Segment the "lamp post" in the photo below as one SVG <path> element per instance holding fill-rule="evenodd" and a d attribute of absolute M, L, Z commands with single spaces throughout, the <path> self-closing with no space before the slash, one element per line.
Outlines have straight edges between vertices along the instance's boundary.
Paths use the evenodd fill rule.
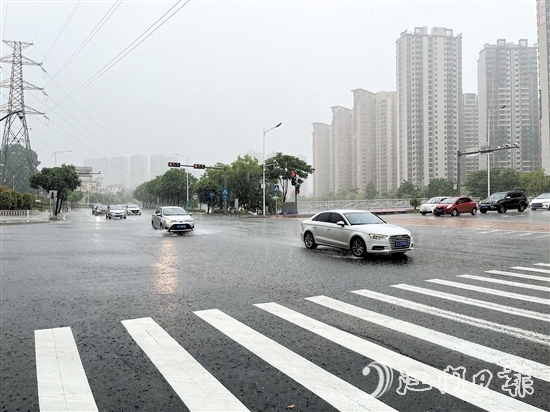
<path fill-rule="evenodd" d="M 495 113 L 507 107 L 507 105 L 503 105 L 489 113 L 488 118 L 488 126 L 487 141 L 487 145 L 490 146 L 490 140 L 491 120 L 491 116 Z M 490 185 L 490 171 L 491 169 L 490 164 L 490 160 L 491 152 L 487 152 L 487 159 L 488 165 L 487 188 L 488 192 L 487 196 L 488 198 L 491 194 Z"/>
<path fill-rule="evenodd" d="M 56 168 L 57 164 L 57 153 L 61 153 L 72 152 L 72 150 L 69 150 L 65 151 L 57 151 L 52 153 L 53 158 L 54 156 L 55 162 L 54 164 Z"/>
<path fill-rule="evenodd" d="M 177 156 L 186 158 L 187 164 L 185 165 L 186 171 L 186 180 L 187 178 L 186 187 L 186 210 L 190 209 L 189 208 L 189 188 L 188 167 L 190 162 L 190 158 L 189 157 L 178 154 L 174 154 Z"/>
<path fill-rule="evenodd" d="M 266 130 L 264 126 L 263 133 L 263 177 L 262 181 L 263 193 L 263 205 L 262 209 L 263 211 L 262 216 L 266 217 L 265 216 L 265 201 L 266 183 L 265 172 L 266 168 L 265 161 L 265 136 L 267 132 L 276 128 L 283 124 L 281 123 L 280 123 L 275 126 L 271 128 Z"/>

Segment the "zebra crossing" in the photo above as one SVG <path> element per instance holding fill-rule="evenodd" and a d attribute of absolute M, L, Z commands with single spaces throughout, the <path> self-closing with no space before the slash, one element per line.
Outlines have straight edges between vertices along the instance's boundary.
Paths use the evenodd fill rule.
<path fill-rule="evenodd" d="M 529 267 L 517 266 L 508 271 L 488 270 L 487 274 L 513 278 L 520 281 L 508 281 L 486 276 L 459 275 L 461 283 L 438 279 L 426 279 L 428 286 L 439 285 L 452 289 L 465 290 L 480 295 L 478 299 L 407 284 L 389 285 L 394 289 L 410 295 L 410 300 L 366 289 L 352 290 L 352 294 L 368 300 L 381 302 L 505 336 L 510 336 L 543 348 L 550 346 L 550 336 L 540 333 L 416 302 L 415 297 L 424 296 L 461 303 L 470 307 L 502 313 L 511 318 L 537 319 L 542 322 L 550 322 L 550 314 L 484 300 L 482 296 L 499 296 L 510 300 L 529 301 L 541 306 L 550 305 L 550 299 L 498 290 L 464 283 L 468 281 L 497 282 L 502 286 L 548 292 L 548 287 L 523 282 L 550 282 L 550 264 L 536 263 Z M 401 372 L 400 386 L 407 382 L 419 382 L 481 409 L 493 411 L 538 411 L 542 410 L 529 404 L 524 396 L 517 397 L 465 379 L 455 373 L 449 373 L 365 339 L 275 302 L 253 304 L 255 307 L 283 321 L 369 359 L 389 370 Z M 382 393 L 367 393 L 267 336 L 218 309 L 208 309 L 193 312 L 199 319 L 316 395 L 338 410 L 351 411 L 396 411 L 394 407 L 379 400 Z M 151 317 L 120 321 L 127 332 L 178 395 L 184 405 L 191 411 L 247 411 L 248 407 L 230 391 Z M 79 355 L 77 345 L 70 327 L 35 330 L 35 348 L 39 404 L 41 411 L 99 411 Z M 489 363 L 544 382 L 550 382 L 550 366 L 433 329 L 370 310 L 331 297 L 319 295 L 304 298 L 309 303 L 403 335 L 408 339 L 451 350 L 473 359 Z"/>

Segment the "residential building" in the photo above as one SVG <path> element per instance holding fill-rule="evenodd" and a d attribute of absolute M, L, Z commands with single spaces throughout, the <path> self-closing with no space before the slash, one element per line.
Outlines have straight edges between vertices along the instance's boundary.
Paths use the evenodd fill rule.
<path fill-rule="evenodd" d="M 168 156 L 160 154 L 150 155 L 150 178 L 152 181 L 156 177 L 162 175 L 169 169 L 168 164 L 169 161 L 179 161 L 176 159 L 172 159 Z"/>
<path fill-rule="evenodd" d="M 485 157 L 485 169 L 489 158 L 490 167 L 510 168 L 522 172 L 540 170 L 541 164 L 540 109 L 538 92 L 537 45 L 529 46 L 527 40 L 521 39 L 517 44 L 509 43 L 504 39 L 498 39 L 495 45 L 486 44 L 480 52 L 478 62 L 478 87 L 480 135 L 491 146 L 502 146 L 519 144 L 519 148 L 495 151 Z"/>
<path fill-rule="evenodd" d="M 374 131 L 372 161 L 373 166 L 372 171 L 373 174 L 371 179 L 379 193 L 387 193 L 398 190 L 399 184 L 397 173 L 397 96 L 396 92 L 383 92 L 378 92 L 374 95 L 373 114 Z"/>
<path fill-rule="evenodd" d="M 318 197 L 322 196 L 333 191 L 334 184 L 332 164 L 332 127 L 328 124 L 316 122 L 317 123 L 313 123 L 313 130 L 312 134 L 313 140 L 313 166 L 315 170 L 313 174 L 313 196 Z"/>
<path fill-rule="evenodd" d="M 546 174 L 550 176 L 550 82 L 550 73 L 549 69 L 550 65 L 550 0 L 537 0 L 537 15 L 538 37 L 540 98 L 540 103 L 541 107 L 540 114 L 541 158 L 541 164 Z"/>
<path fill-rule="evenodd" d="M 351 187 L 356 187 L 359 192 L 364 192 L 368 184 L 374 179 L 375 169 L 375 163 L 373 162 L 374 144 L 374 102 L 375 94 L 369 91 L 362 89 L 352 89 L 354 102 L 352 110 L 352 137 L 355 149 L 355 155 L 353 159 L 355 166 L 353 171 L 355 184 Z"/>
<path fill-rule="evenodd" d="M 121 156 L 116 157 L 110 158 L 109 162 L 110 166 L 110 173 L 109 178 L 112 183 L 122 185 L 127 188 L 129 184 L 129 158 Z"/>
<path fill-rule="evenodd" d="M 457 153 L 460 135 L 459 120 L 462 116 L 462 35 L 454 35 L 453 30 L 441 27 L 434 27 L 429 34 L 427 27 L 416 27 L 413 32 L 403 31 L 396 42 L 396 63 L 398 146 L 397 179 L 400 185 L 403 181 L 409 181 L 415 185 L 427 186 L 431 180 L 439 178 L 455 180 L 457 169 Z"/>
<path fill-rule="evenodd" d="M 478 104 L 478 97 L 476 93 L 464 93 L 463 96 L 464 113 L 463 120 L 463 138 L 460 144 L 460 150 L 464 152 L 473 152 L 479 149 L 482 145 L 479 138 L 479 118 L 478 113 L 479 109 Z M 461 169 L 461 182 L 465 182 L 468 176 L 480 169 L 479 162 L 481 155 L 477 154 L 473 156 L 464 156 L 460 158 L 461 164 L 460 171 Z"/>
<path fill-rule="evenodd" d="M 354 152 L 354 147 L 352 147 L 351 127 L 352 115 L 350 109 L 340 106 L 331 107 L 333 116 L 332 119 L 333 166 L 334 180 L 334 186 L 332 191 L 335 193 L 355 188 L 355 176 L 352 177 L 352 171 L 355 165 L 353 154 Z"/>
<path fill-rule="evenodd" d="M 130 179 L 129 187 L 133 189 L 137 187 L 148 180 L 148 170 L 147 157 L 140 155 L 132 156 L 129 158 L 130 163 Z"/>

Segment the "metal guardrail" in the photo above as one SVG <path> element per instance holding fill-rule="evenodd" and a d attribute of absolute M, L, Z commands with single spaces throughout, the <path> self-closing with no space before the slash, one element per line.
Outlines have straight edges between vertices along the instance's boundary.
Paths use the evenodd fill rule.
<path fill-rule="evenodd" d="M 0 222 L 21 221 L 25 222 L 36 221 L 45 221 L 50 220 L 50 211 L 28 210 L 0 210 Z"/>
<path fill-rule="evenodd" d="M 411 209 L 410 198 L 404 198 L 402 199 L 385 199 L 363 200 L 339 200 L 317 201 L 298 201 L 298 208 L 300 213 L 310 213 L 334 209 L 352 209 L 363 210 L 386 209 Z M 420 199 L 420 203 L 426 200 L 428 199 Z"/>

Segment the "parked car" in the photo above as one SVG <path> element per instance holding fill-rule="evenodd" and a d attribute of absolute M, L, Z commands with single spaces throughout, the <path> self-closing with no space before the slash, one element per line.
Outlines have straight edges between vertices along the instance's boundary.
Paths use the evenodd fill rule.
<path fill-rule="evenodd" d="M 364 257 L 371 254 L 401 254 L 413 250 L 413 237 L 409 231 L 401 227 L 387 223 L 380 217 L 368 211 L 356 210 L 332 210 L 318 213 L 309 219 L 303 221 L 301 227 L 301 237 L 307 249 L 314 249 L 319 245 L 329 246 L 351 251 L 355 257 Z"/>
<path fill-rule="evenodd" d="M 445 214 L 449 214 L 452 216 L 457 216 L 462 213 L 471 213 L 472 215 L 476 215 L 478 210 L 476 202 L 472 198 L 468 197 L 460 196 L 462 197 L 452 197 L 445 199 L 435 206 L 433 212 L 435 216 L 440 216 Z"/>
<path fill-rule="evenodd" d="M 449 198 L 449 196 L 437 196 L 431 198 L 420 206 L 419 210 L 422 215 L 424 216 L 429 213 L 432 214 L 435 207 L 438 204 L 443 200 Z"/>
<path fill-rule="evenodd" d="M 127 204 L 126 207 L 125 206 L 127 216 L 133 215 L 137 215 L 140 216 L 141 214 L 141 209 L 138 205 L 134 204 Z"/>
<path fill-rule="evenodd" d="M 156 230 L 158 229 L 181 235 L 185 232 L 194 230 L 194 220 L 191 213 L 187 212 L 184 208 L 175 206 L 164 206 L 159 208 L 152 214 L 152 227 Z"/>
<path fill-rule="evenodd" d="M 532 210 L 543 209 L 550 210 L 550 193 L 542 193 L 532 200 L 531 201 L 529 206 Z"/>
<path fill-rule="evenodd" d="M 508 210 L 515 209 L 522 213 L 528 206 L 528 200 L 525 194 L 520 191 L 515 190 L 513 191 L 506 191 L 493 193 L 486 199 L 479 202 L 479 211 L 484 214 L 488 211 L 495 210 L 499 213 L 504 213 Z"/>
<path fill-rule="evenodd" d="M 115 218 L 126 219 L 126 211 L 122 205 L 109 205 L 107 211 L 106 215 L 106 219 L 111 219 Z"/>
<path fill-rule="evenodd" d="M 99 215 L 106 214 L 107 208 L 107 206 L 101 204 L 97 204 L 93 207 L 92 212 L 92 214 L 95 215 Z"/>

